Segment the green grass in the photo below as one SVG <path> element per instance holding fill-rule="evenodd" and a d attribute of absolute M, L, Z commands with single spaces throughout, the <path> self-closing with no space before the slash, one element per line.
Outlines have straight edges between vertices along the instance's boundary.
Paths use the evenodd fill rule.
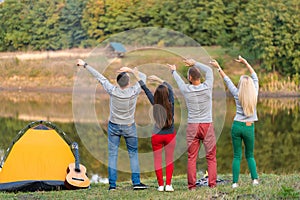
<path fill-rule="evenodd" d="M 300 175 L 298 174 L 283 175 L 267 174 L 260 174 L 260 185 L 254 187 L 251 183 L 249 175 L 241 175 L 239 183 L 240 187 L 236 189 L 231 189 L 231 183 L 223 185 L 219 185 L 215 188 L 211 189 L 207 187 L 199 187 L 193 191 L 189 191 L 187 188 L 187 181 L 185 175 L 173 177 L 173 181 L 172 183 L 175 190 L 173 193 L 161 192 L 156 191 L 157 184 L 155 178 L 143 180 L 144 183 L 150 186 L 150 188 L 146 190 L 136 191 L 132 190 L 131 183 L 129 182 L 118 182 L 118 188 L 114 191 L 108 191 L 108 184 L 92 184 L 90 189 L 78 190 L 49 191 L 29 192 L 8 193 L 0 192 L 0 199 L 40 199 L 38 200 L 47 199 L 64 199 L 62 200 L 75 199 L 128 199 L 132 200 L 137 199 L 149 200 L 156 199 L 154 200 L 177 199 L 223 199 L 300 199 Z M 221 179 L 231 180 L 231 175 L 220 175 Z"/>

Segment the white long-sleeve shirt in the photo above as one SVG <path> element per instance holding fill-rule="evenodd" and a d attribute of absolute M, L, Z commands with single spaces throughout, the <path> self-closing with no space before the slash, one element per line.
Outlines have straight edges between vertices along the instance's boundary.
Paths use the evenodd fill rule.
<path fill-rule="evenodd" d="M 258 119 L 256 109 L 255 110 L 253 115 L 251 116 L 247 116 L 245 115 L 242 107 L 239 101 L 238 96 L 239 91 L 237 87 L 232 83 L 231 79 L 227 76 L 225 76 L 224 79 L 226 85 L 233 96 L 235 100 L 236 106 L 236 114 L 234 118 L 235 121 L 240 121 L 244 122 L 257 121 Z M 257 74 L 255 72 L 251 74 L 251 77 L 253 80 L 256 91 L 257 96 L 258 94 L 259 87 Z"/>
<path fill-rule="evenodd" d="M 197 86 L 185 83 L 175 70 L 173 73 L 173 76 L 179 88 L 185 99 L 187 107 L 188 113 L 188 123 L 212 123 L 212 101 L 213 79 L 213 72 L 211 68 L 203 64 L 197 62 L 194 66 L 205 73 L 205 81 Z"/>
<path fill-rule="evenodd" d="M 86 69 L 100 82 L 104 89 L 110 96 L 110 112 L 109 121 L 116 124 L 125 125 L 131 124 L 135 122 L 134 117 L 136 106 L 137 98 L 139 93 L 141 92 L 141 88 L 139 83 L 138 82 L 134 85 L 133 86 L 122 89 L 118 86 L 116 86 L 110 83 L 109 80 L 100 73 L 90 66 L 86 66 Z M 146 75 L 140 72 L 139 71 L 139 75 L 141 79 L 141 80 L 146 81 Z"/>

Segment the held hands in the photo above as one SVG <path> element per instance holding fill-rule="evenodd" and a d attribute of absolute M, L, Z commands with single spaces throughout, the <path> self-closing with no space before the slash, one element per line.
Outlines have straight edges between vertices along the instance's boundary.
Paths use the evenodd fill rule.
<path fill-rule="evenodd" d="M 164 81 L 158 77 L 154 75 L 152 75 L 147 78 L 152 82 L 154 82 L 163 83 Z"/>
<path fill-rule="evenodd" d="M 127 67 L 123 67 L 119 69 L 118 72 L 119 73 L 125 72 L 128 73 L 132 73 L 138 81 L 140 80 L 138 68 L 137 70 L 137 67 L 136 67 L 132 69 Z"/>
<path fill-rule="evenodd" d="M 184 59 L 183 61 L 187 67 L 191 67 L 195 65 L 196 61 L 192 59 Z"/>
<path fill-rule="evenodd" d="M 132 72 L 136 79 L 139 80 L 140 80 L 138 68 L 137 70 L 137 67 L 136 67 L 132 69 Z"/>
<path fill-rule="evenodd" d="M 119 69 L 118 72 L 119 73 L 125 72 L 129 73 L 133 73 L 133 70 L 131 68 L 127 67 L 123 67 Z"/>

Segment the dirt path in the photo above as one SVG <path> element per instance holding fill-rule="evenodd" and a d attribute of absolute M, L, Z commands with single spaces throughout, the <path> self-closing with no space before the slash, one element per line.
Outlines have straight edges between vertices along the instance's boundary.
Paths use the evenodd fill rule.
<path fill-rule="evenodd" d="M 25 60 L 36 60 L 54 58 L 81 58 L 88 57 L 92 49 L 71 49 L 71 50 L 51 51 L 44 51 L 24 52 L 4 52 L 0 53 L 0 60 L 3 59 L 17 58 L 18 59 L 22 61 Z"/>

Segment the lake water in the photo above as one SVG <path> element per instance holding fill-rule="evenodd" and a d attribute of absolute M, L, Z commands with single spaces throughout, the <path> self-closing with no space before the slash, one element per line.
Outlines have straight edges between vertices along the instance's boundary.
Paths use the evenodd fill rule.
<path fill-rule="evenodd" d="M 106 133 L 107 117 L 109 112 L 107 95 L 96 100 L 95 113 L 101 112 L 106 114 L 99 117 L 99 124 L 103 133 L 97 133 L 97 130 L 87 130 L 91 127 L 89 125 L 86 130 L 86 135 L 78 134 L 78 127 L 73 119 L 72 94 L 68 93 L 20 92 L 16 91 L 10 92 L 1 91 L 0 96 L 1 105 L 0 110 L 0 156 L 3 156 L 10 143 L 19 131 L 32 121 L 41 120 L 51 121 L 68 134 L 71 139 L 79 143 L 80 160 L 82 164 L 86 166 L 89 177 L 96 173 L 102 177 L 107 177 L 107 148 L 101 144 L 106 143 Z M 299 98 L 259 98 L 258 107 L 258 114 L 259 120 L 255 125 L 256 134 L 255 137 L 255 157 L 257 165 L 258 173 L 266 173 L 287 174 L 300 172 L 300 164 L 299 160 L 300 148 Z M 231 165 L 233 154 L 230 133 L 231 126 L 235 111 L 235 105 L 232 98 L 226 98 L 226 114 L 223 121 L 221 133 L 217 142 L 217 151 L 218 173 L 231 174 Z M 136 116 L 139 129 L 148 131 L 140 131 L 139 137 L 139 152 L 152 158 L 148 160 L 142 160 L 141 167 L 143 169 L 148 166 L 147 170 L 143 170 L 142 177 L 155 177 L 155 173 L 151 170 L 153 167 L 150 138 L 151 134 L 151 127 L 149 115 L 149 104 L 145 98 L 139 98 Z M 174 175 L 186 174 L 187 156 L 185 152 L 185 141 L 181 139 L 177 144 L 176 150 L 180 150 L 176 157 Z M 206 171 L 206 160 L 201 155 L 196 166 L 199 171 Z M 175 119 L 177 129 L 182 124 L 181 118 L 185 117 L 184 113 L 175 111 L 176 114 Z M 119 173 L 119 180 L 130 180 L 130 174 L 127 169 Z M 241 173 L 249 173 L 244 155 L 241 167 Z M 178 131 L 178 136 L 184 137 L 184 128 Z M 127 156 L 123 141 L 122 140 L 120 148 Z M 127 161 L 121 153 L 119 164 Z"/>

